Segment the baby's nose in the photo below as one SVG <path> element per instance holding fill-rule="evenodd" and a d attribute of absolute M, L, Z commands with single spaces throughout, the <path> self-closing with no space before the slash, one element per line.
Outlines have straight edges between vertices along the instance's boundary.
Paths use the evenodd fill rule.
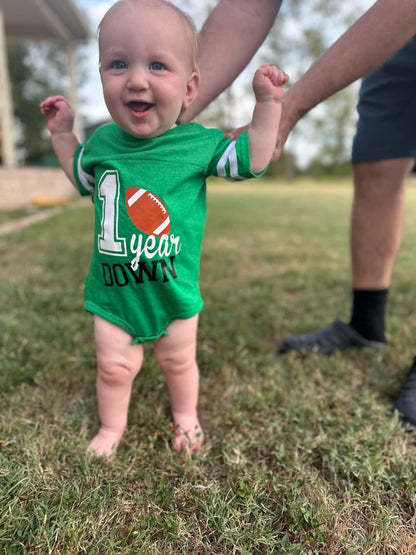
<path fill-rule="evenodd" d="M 146 89 L 149 87 L 148 76 L 148 72 L 143 68 L 132 68 L 129 74 L 129 78 L 128 83 L 130 88 L 139 89 Z"/>

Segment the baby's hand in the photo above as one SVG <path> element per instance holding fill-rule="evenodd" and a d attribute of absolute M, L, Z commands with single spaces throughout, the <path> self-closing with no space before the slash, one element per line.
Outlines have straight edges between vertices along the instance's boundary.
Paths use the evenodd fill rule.
<path fill-rule="evenodd" d="M 51 133 L 59 133 L 72 132 L 74 121 L 74 112 L 68 100 L 62 96 L 54 96 L 48 98 L 41 103 L 40 106 L 41 113 L 48 119 L 48 128 Z"/>
<path fill-rule="evenodd" d="M 253 79 L 253 88 L 256 99 L 257 102 L 274 101 L 281 101 L 283 97 L 283 85 L 290 79 L 286 73 L 275 66 L 271 66 L 266 64 L 258 68 Z"/>

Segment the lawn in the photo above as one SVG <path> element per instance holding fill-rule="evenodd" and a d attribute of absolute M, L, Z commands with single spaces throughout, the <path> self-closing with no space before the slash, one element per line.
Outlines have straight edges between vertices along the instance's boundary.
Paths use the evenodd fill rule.
<path fill-rule="evenodd" d="M 90 201 L 0 239 L 0 303 L 0 554 L 178 555 L 350 554 L 407 554 L 416 553 L 416 433 L 400 425 L 391 408 L 416 351 L 415 289 L 416 285 L 416 186 L 408 185 L 404 242 L 396 264 L 387 315 L 389 348 L 381 352 L 359 351 L 329 356 L 314 354 L 302 360 L 295 354 L 276 356 L 276 346 L 284 336 L 329 324 L 335 316 L 349 318 L 350 287 L 348 237 L 352 189 L 349 183 L 277 185 L 265 179 L 239 185 L 215 181 L 209 185 L 207 225 L 201 267 L 201 286 L 205 302 L 200 321 L 198 356 L 201 375 L 200 414 L 206 437 L 204 448 L 190 458 L 170 451 L 169 401 L 164 379 L 148 347 L 144 366 L 135 383 L 127 433 L 113 462 L 85 459 L 85 446 L 98 426 L 95 397 L 95 360 L 91 316 L 83 310 L 83 282 L 88 266 L 92 237 L 92 207 Z"/>

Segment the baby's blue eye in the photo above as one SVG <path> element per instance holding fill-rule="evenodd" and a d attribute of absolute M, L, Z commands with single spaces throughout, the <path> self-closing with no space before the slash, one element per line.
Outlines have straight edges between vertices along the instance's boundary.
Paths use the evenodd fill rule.
<path fill-rule="evenodd" d="M 119 60 L 117 60 L 113 62 L 112 65 L 113 68 L 118 70 L 122 70 L 127 68 L 127 64 L 123 61 Z"/>
<path fill-rule="evenodd" d="M 150 68 L 155 71 L 160 71 L 164 69 L 164 64 L 156 61 L 157 62 L 153 62 L 150 64 Z"/>

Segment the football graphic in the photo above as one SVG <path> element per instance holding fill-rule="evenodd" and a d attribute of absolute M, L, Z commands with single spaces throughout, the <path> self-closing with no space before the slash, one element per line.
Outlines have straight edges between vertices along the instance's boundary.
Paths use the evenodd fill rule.
<path fill-rule="evenodd" d="M 170 230 L 170 221 L 167 209 L 163 202 L 155 195 L 143 188 L 137 188 L 131 187 L 126 190 L 126 208 L 131 220 L 139 230 L 149 235 L 160 236 L 164 234 L 168 234 Z"/>

